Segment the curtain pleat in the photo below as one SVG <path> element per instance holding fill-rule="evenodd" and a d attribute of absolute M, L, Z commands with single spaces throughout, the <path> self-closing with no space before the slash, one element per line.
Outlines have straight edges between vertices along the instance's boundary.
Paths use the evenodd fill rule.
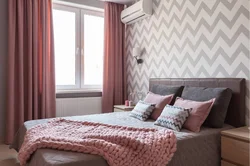
<path fill-rule="evenodd" d="M 104 72 L 102 102 L 102 113 L 113 112 L 113 105 L 123 104 L 126 97 L 126 76 L 124 63 L 125 61 L 124 47 L 125 39 L 125 27 L 121 20 L 121 12 L 125 7 L 122 5 L 109 2 L 105 2 L 105 11 L 104 15 L 105 25 L 104 40 L 105 38 L 104 47 Z"/>
<path fill-rule="evenodd" d="M 5 138 L 6 145 L 12 143 L 15 134 L 19 128 L 25 121 L 30 120 L 55 117 L 55 80 L 54 57 L 53 21 L 52 18 L 52 0 L 9 0 L 9 38 L 8 69 L 8 83 L 7 106 L 6 140 Z"/>

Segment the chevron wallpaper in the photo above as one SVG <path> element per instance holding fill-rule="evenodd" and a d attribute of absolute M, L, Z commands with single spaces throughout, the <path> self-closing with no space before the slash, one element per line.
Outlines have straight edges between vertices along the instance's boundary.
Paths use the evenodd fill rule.
<path fill-rule="evenodd" d="M 249 125 L 250 99 L 250 49 L 250 0 L 153 0 L 153 6 L 154 14 L 150 17 L 134 24 L 127 26 L 126 31 L 126 52 L 127 58 L 126 63 L 127 69 L 128 93 L 135 91 L 141 91 L 146 92 L 148 89 L 149 78 L 176 78 L 209 77 L 242 77 L 248 79 L 247 88 L 247 98 L 246 96 L 247 110 L 246 120 Z M 132 49 L 137 46 L 143 49 L 142 58 L 145 62 L 141 65 L 137 65 L 135 60 L 132 55 Z"/>

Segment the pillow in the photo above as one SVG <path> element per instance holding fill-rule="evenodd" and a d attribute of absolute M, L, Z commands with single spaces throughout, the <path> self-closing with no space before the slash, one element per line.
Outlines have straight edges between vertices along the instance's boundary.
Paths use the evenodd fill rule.
<path fill-rule="evenodd" d="M 174 94 L 174 96 L 170 104 L 171 105 L 173 105 L 175 100 L 177 96 L 180 97 L 182 92 L 184 88 L 184 86 L 173 86 L 165 85 L 157 84 L 153 84 L 150 90 L 152 92 L 156 94 L 158 94 L 164 96 Z"/>
<path fill-rule="evenodd" d="M 154 104 L 147 103 L 140 100 L 136 105 L 132 111 L 131 110 L 130 116 L 138 119 L 143 121 L 147 120 L 153 111 L 154 107 Z"/>
<path fill-rule="evenodd" d="M 167 105 L 164 109 L 161 114 L 155 122 L 154 124 L 169 128 L 170 129 L 172 129 L 176 131 L 180 131 L 182 127 L 182 126 L 186 120 L 189 115 L 189 113 L 191 109 L 187 109 L 180 107 L 173 106 Z"/>
<path fill-rule="evenodd" d="M 191 131 L 195 132 L 199 132 L 200 130 L 201 125 L 203 124 L 209 114 L 215 100 L 215 98 L 212 99 L 207 101 L 201 102 L 197 101 L 185 100 L 181 98 L 177 97 L 174 106 L 177 106 L 185 108 L 192 108 L 192 110 L 190 113 L 190 114 L 183 127 Z"/>
<path fill-rule="evenodd" d="M 153 92 L 149 92 L 144 100 L 144 102 L 151 103 L 152 103 L 156 104 L 152 114 L 150 117 L 155 120 L 159 117 L 162 111 L 166 105 L 171 103 L 173 96 L 173 94 L 171 95 L 164 96 L 152 93 Z"/>
<path fill-rule="evenodd" d="M 219 128 L 223 127 L 227 112 L 228 107 L 231 99 L 232 94 L 232 90 L 228 88 L 214 88 L 196 87 L 185 87 L 182 93 L 181 97 L 185 99 L 197 101 L 205 101 L 209 100 L 213 98 L 216 98 L 213 105 L 209 115 L 208 116 L 204 124 L 206 126 L 215 128 Z"/>

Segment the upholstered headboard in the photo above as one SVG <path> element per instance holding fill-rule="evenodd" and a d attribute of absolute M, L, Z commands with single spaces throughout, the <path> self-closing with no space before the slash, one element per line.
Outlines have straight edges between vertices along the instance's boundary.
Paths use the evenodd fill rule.
<path fill-rule="evenodd" d="M 225 123 L 229 124 L 235 127 L 240 127 L 245 125 L 245 79 L 241 78 L 151 78 L 149 82 L 149 87 L 151 90 L 151 86 L 155 84 L 171 85 L 172 86 L 181 85 L 185 86 L 202 87 L 209 87 L 213 88 L 218 87 L 225 87 L 230 88 L 233 92 L 233 93 L 228 110 L 228 111 Z"/>

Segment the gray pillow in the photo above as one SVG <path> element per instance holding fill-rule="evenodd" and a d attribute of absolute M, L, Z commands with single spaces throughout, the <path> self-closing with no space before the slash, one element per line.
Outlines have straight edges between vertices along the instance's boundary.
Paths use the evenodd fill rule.
<path fill-rule="evenodd" d="M 204 123 L 205 126 L 216 128 L 220 128 L 223 127 L 223 126 L 226 116 L 228 108 L 232 95 L 232 90 L 228 88 L 214 88 L 196 87 L 185 87 L 183 91 L 181 96 L 182 98 L 197 101 L 205 101 L 209 100 L 213 98 L 216 98 L 209 115 Z"/>
<path fill-rule="evenodd" d="M 173 105 L 175 101 L 176 97 L 180 97 L 183 89 L 185 87 L 183 86 L 173 86 L 165 85 L 155 84 L 151 87 L 150 91 L 156 94 L 162 95 L 164 96 L 174 94 L 174 96 L 170 104 L 171 105 Z"/>

